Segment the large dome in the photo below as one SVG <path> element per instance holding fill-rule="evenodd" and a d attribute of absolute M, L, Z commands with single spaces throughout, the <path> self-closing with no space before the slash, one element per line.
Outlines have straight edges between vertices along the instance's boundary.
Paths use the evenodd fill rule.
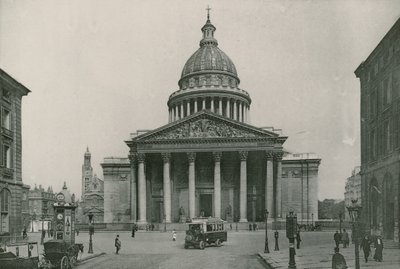
<path fill-rule="evenodd" d="M 229 73 L 236 77 L 237 77 L 237 72 L 234 64 L 230 58 L 220 49 L 216 46 L 212 44 L 207 44 L 199 48 L 188 60 L 184 66 L 182 71 L 181 78 L 201 72 L 201 73 L 205 72 L 210 73 L 209 71 L 220 71 Z"/>

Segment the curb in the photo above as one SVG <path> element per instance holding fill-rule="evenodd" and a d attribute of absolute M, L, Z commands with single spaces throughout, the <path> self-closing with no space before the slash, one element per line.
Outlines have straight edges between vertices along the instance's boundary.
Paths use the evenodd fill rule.
<path fill-rule="evenodd" d="M 104 252 L 98 254 L 94 254 L 90 256 L 85 257 L 79 260 L 78 263 L 82 263 L 91 259 L 96 258 L 107 254 Z"/>
<path fill-rule="evenodd" d="M 281 266 L 275 267 L 275 266 L 271 264 L 271 262 L 267 260 L 262 253 L 257 253 L 258 256 L 264 261 L 267 266 L 268 269 L 274 269 L 279 267 Z M 272 262 L 273 264 L 274 262 L 274 261 Z"/>

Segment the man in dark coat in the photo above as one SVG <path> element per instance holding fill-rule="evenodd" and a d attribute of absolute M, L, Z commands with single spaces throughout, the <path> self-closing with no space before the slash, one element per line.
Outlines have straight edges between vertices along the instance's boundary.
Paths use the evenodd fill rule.
<path fill-rule="evenodd" d="M 383 242 L 381 236 L 379 236 L 375 239 L 374 246 L 375 250 L 374 259 L 376 261 L 382 262 L 383 258 Z"/>
<path fill-rule="evenodd" d="M 136 232 L 135 224 L 133 224 L 132 229 L 132 233 L 131 237 L 133 237 L 134 239 L 135 235 L 135 230 Z"/>
<path fill-rule="evenodd" d="M 349 236 L 346 230 L 347 229 L 344 229 L 342 234 L 342 238 L 340 239 L 342 239 L 343 247 L 346 248 L 349 244 Z"/>
<path fill-rule="evenodd" d="M 363 239 L 362 238 L 361 247 L 363 249 L 365 261 L 366 263 L 368 262 L 368 258 L 371 250 L 370 245 L 371 243 L 369 239 L 368 235 L 365 235 Z"/>
<path fill-rule="evenodd" d="M 121 249 L 121 242 L 119 238 L 119 235 L 117 235 L 115 239 L 116 254 L 119 254 L 119 250 Z"/>
<path fill-rule="evenodd" d="M 336 248 L 334 249 L 335 253 L 332 258 L 332 269 L 346 269 L 347 267 L 346 261 L 343 255 L 339 253 L 339 248 Z"/>
<path fill-rule="evenodd" d="M 297 249 L 300 249 L 300 241 L 301 243 L 300 231 L 297 231 L 296 235 Z"/>
<path fill-rule="evenodd" d="M 338 232 L 337 230 L 334 235 L 334 239 L 336 246 L 336 248 L 339 248 L 339 244 L 341 239 L 341 236 Z"/>

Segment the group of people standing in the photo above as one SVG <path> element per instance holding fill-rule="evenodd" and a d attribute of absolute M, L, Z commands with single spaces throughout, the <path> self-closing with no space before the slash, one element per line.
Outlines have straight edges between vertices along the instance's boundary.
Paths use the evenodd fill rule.
<path fill-rule="evenodd" d="M 370 254 L 371 250 L 371 245 L 373 241 L 374 245 L 375 251 L 373 258 L 375 261 L 382 262 L 383 258 L 383 241 L 380 235 L 375 238 L 375 240 L 371 240 L 369 236 L 367 235 L 365 235 L 361 242 L 360 248 L 362 248 L 363 249 L 365 262 L 368 262 L 368 258 Z"/>

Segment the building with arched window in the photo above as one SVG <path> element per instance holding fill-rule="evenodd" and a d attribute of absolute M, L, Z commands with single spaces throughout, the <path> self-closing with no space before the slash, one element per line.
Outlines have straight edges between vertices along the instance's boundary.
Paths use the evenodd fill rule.
<path fill-rule="evenodd" d="M 179 89 L 171 94 L 167 102 L 169 123 L 154 130 L 136 131 L 126 142 L 129 148 L 129 158 L 105 158 L 102 164 L 104 179 L 104 222 L 172 223 L 185 222 L 196 217 L 207 217 L 211 216 L 224 219 L 230 222 L 253 222 L 265 220 L 265 210 L 270 211 L 270 220 L 284 221 L 284 216 L 290 211 L 296 211 L 299 221 L 317 220 L 318 213 L 318 170 L 320 159 L 314 154 L 290 154 L 282 147 L 287 138 L 280 129 L 269 127 L 262 128 L 251 125 L 249 116 L 252 100 L 249 93 L 239 87 L 240 81 L 234 62 L 218 47 L 218 42 L 214 36 L 216 29 L 208 17 L 205 25 L 201 28 L 202 36 L 199 47 L 187 61 L 183 68 L 178 84 Z"/>
<path fill-rule="evenodd" d="M 29 223 L 29 214 L 27 206 L 29 186 L 24 185 L 22 181 L 22 146 L 21 123 L 21 109 L 22 97 L 28 94 L 29 90 L 5 72 L 0 69 L 0 111 L 1 115 L 0 142 L 0 230 L 0 236 L 6 234 L 20 234 L 23 229 L 24 224 Z"/>

